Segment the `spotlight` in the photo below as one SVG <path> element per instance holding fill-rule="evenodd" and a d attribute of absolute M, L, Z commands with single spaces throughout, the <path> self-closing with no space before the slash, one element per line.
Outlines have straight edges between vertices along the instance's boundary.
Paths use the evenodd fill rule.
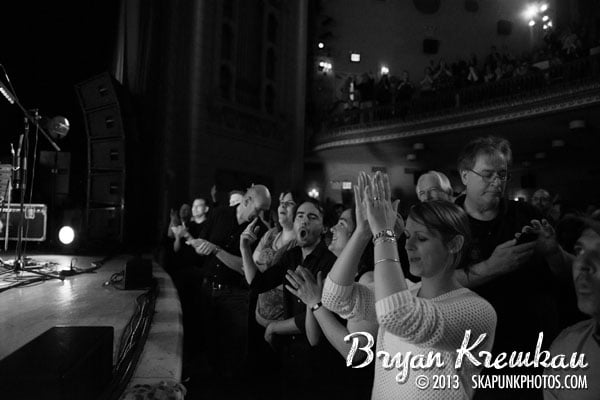
<path fill-rule="evenodd" d="M 535 25 L 535 21 L 534 20 L 530 20 L 528 24 L 531 28 L 532 27 Z"/>
<path fill-rule="evenodd" d="M 318 48 L 321 49 L 323 49 L 325 46 L 323 42 L 319 42 L 318 44 Z"/>
<path fill-rule="evenodd" d="M 542 21 L 546 22 L 547 20 L 548 22 L 549 17 L 548 15 L 544 15 L 542 18 Z"/>
<path fill-rule="evenodd" d="M 547 30 L 548 29 L 548 25 L 546 24 L 543 25 L 543 30 Z"/>
<path fill-rule="evenodd" d="M 541 5 L 539 10 L 542 12 L 545 12 L 548 8 L 548 4 L 545 4 L 545 3 Z"/>
<path fill-rule="evenodd" d="M 552 27 L 553 25 L 552 26 L 552 21 L 548 21 L 547 25 L 548 27 Z"/>
<path fill-rule="evenodd" d="M 537 5 L 531 5 L 525 10 L 524 14 L 525 18 L 530 19 L 534 18 L 538 13 L 539 11 Z"/>
<path fill-rule="evenodd" d="M 315 188 L 313 188 L 308 192 L 308 196 L 314 199 L 318 199 L 319 195 L 319 191 Z"/>
<path fill-rule="evenodd" d="M 380 72 L 381 70 L 381 75 L 385 75 L 389 73 L 389 68 L 386 66 L 382 66 Z"/>
<path fill-rule="evenodd" d="M 68 245 L 72 243 L 75 237 L 75 233 L 73 229 L 69 226 L 63 226 L 59 231 L 58 237 L 60 242 L 65 245 Z"/>

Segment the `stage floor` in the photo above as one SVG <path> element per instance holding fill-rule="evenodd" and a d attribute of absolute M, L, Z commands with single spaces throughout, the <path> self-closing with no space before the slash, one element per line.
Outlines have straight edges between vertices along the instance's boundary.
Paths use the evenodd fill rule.
<path fill-rule="evenodd" d="M 71 262 L 78 271 L 92 271 L 71 276 L 65 276 L 64 280 L 52 279 L 14 287 L 10 286 L 37 275 L 29 272 L 16 273 L 0 266 L 0 360 L 54 326 L 110 326 L 114 327 L 113 361 L 116 355 L 120 338 L 136 307 L 136 299 L 145 290 L 120 290 L 117 285 L 107 284 L 113 275 L 123 270 L 130 256 L 118 256 L 108 260 L 96 270 L 92 263 L 101 260 L 103 256 L 97 257 L 41 254 L 29 256 L 37 271 L 48 272 L 55 275 L 65 270 L 70 270 Z M 180 305 L 177 293 L 169 276 L 160 266 L 153 263 L 153 276 L 157 280 L 159 291 L 151 329 L 131 383 L 154 383 L 164 380 L 181 381 L 183 332 Z M 11 258 L 4 255 L 4 262 Z"/>

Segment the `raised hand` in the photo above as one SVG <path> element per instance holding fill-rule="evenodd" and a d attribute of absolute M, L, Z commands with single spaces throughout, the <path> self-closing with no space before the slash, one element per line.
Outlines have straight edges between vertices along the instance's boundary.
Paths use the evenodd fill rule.
<path fill-rule="evenodd" d="M 323 286 L 322 272 L 318 272 L 316 279 L 312 273 L 307 269 L 299 265 L 295 271 L 289 270 L 286 275 L 286 279 L 290 283 L 285 285 L 286 289 L 299 298 L 305 304 L 311 307 L 321 301 Z"/>
<path fill-rule="evenodd" d="M 358 176 L 357 183 L 354 187 L 355 205 L 355 211 L 356 227 L 355 231 L 359 233 L 368 232 L 369 228 L 367 217 L 366 204 L 364 195 L 365 189 L 368 184 L 368 177 L 365 172 L 361 171 Z"/>
<path fill-rule="evenodd" d="M 398 216 L 397 210 L 398 200 L 392 204 L 391 199 L 391 194 L 389 180 L 387 174 L 383 174 L 378 171 L 374 176 L 370 177 L 369 184 L 365 187 L 364 194 L 366 203 L 367 217 L 372 234 L 375 235 L 384 230 L 394 230 L 397 222 Z"/>
<path fill-rule="evenodd" d="M 257 236 L 255 232 L 256 225 L 259 220 L 258 218 L 255 218 L 246 228 L 241 234 L 240 239 L 240 245 L 250 245 L 257 241 Z"/>

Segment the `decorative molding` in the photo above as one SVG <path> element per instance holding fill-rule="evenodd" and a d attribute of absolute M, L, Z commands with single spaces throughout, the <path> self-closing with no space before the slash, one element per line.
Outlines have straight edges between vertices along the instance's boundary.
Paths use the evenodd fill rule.
<path fill-rule="evenodd" d="M 536 96 L 523 101 L 512 101 L 504 104 L 504 110 L 501 105 L 483 107 L 473 111 L 466 111 L 443 115 L 418 122 L 383 123 L 376 126 L 370 125 L 341 129 L 322 136 L 323 140 L 312 149 L 316 151 L 345 146 L 382 142 L 411 137 L 416 137 L 436 133 L 483 126 L 552 113 L 558 111 L 568 110 L 596 104 L 600 104 L 600 84 L 596 83 L 586 86 L 584 90 L 569 91 L 558 94 Z M 573 96 L 563 101 L 565 95 Z M 484 117 L 476 117 L 481 114 L 488 114 Z M 458 119 L 461 121 L 453 122 L 446 121 Z M 493 111 L 494 115 L 489 114 Z"/>

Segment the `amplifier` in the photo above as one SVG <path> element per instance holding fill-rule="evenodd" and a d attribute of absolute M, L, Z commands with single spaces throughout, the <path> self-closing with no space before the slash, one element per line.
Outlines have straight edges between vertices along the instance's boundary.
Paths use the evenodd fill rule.
<path fill-rule="evenodd" d="M 36 241 L 40 242 L 46 240 L 47 216 L 47 206 L 43 204 L 24 204 L 23 237 L 23 241 Z M 9 240 L 17 240 L 18 228 L 21 218 L 20 204 L 11 204 L 10 209 L 6 207 L 0 208 L 0 220 L 3 228 L 0 236 L 0 240 L 4 239 L 6 230 L 8 226 L 8 236 Z"/>

